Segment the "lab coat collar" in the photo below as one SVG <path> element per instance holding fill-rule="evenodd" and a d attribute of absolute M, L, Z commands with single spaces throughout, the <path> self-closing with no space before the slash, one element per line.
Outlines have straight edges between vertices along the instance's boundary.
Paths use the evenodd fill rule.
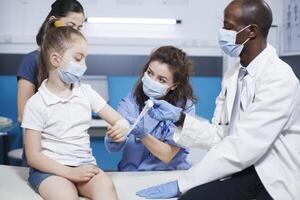
<path fill-rule="evenodd" d="M 269 64 L 267 63 L 270 62 L 276 55 L 276 51 L 272 46 L 268 44 L 266 48 L 247 66 L 247 70 L 251 78 L 250 81 L 248 78 L 248 87 L 252 87 L 254 80 L 255 82 L 255 77 L 259 75 Z M 234 101 L 237 86 L 237 82 L 238 72 L 240 68 L 241 67 L 242 67 L 240 63 L 236 65 L 224 75 L 225 80 L 226 78 L 226 83 L 224 83 L 224 87 L 226 88 L 227 103 L 227 107 L 228 111 L 227 110 L 229 120 L 231 117 L 231 113 Z M 229 85 L 230 89 L 228 91 L 227 89 Z"/>
<path fill-rule="evenodd" d="M 258 71 L 259 71 L 262 66 L 261 67 L 261 63 L 265 63 L 270 57 L 269 56 L 276 54 L 276 52 L 275 48 L 268 44 L 266 48 L 250 62 L 248 66 L 246 67 L 247 69 L 248 74 L 252 77 L 254 77 Z"/>
<path fill-rule="evenodd" d="M 49 90 L 48 89 L 45 84 L 49 80 L 47 79 L 43 81 L 39 89 L 38 90 L 42 97 L 45 103 L 49 106 L 49 105 L 53 105 L 62 102 L 60 103 L 65 103 L 69 101 L 74 97 L 78 97 L 83 95 L 82 94 L 80 91 L 80 83 L 74 84 L 73 83 L 72 95 L 66 99 L 59 97 L 53 93 Z"/>

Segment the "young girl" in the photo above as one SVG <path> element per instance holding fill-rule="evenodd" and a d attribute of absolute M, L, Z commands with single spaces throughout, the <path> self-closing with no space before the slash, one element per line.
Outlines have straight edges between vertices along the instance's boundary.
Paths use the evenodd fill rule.
<path fill-rule="evenodd" d="M 24 107 L 27 101 L 37 90 L 39 86 L 37 78 L 38 76 L 38 61 L 39 49 L 31 52 L 24 56 L 21 63 L 17 73 L 18 85 L 18 121 L 22 122 Z M 36 37 L 36 44 L 40 47 L 43 39 L 45 27 L 49 20 L 56 19 L 60 20 L 64 26 L 70 26 L 75 29 L 80 30 L 83 24 L 85 18 L 84 15 L 84 10 L 81 4 L 76 0 L 56 0 L 51 6 L 51 10 L 44 21 Z"/>
<path fill-rule="evenodd" d="M 62 27 L 54 27 L 53 22 L 50 22 L 49 27 L 41 46 L 39 73 L 39 79 L 41 83 L 37 93 L 32 96 L 28 101 L 25 107 L 24 115 L 22 126 L 25 130 L 25 147 L 27 160 L 30 167 L 30 172 L 28 180 L 31 186 L 45 199 L 78 199 L 78 194 L 93 199 L 103 199 L 108 200 L 117 198 L 116 192 L 112 181 L 102 170 L 97 167 L 95 158 L 93 156 L 87 131 L 90 125 L 92 110 L 109 123 L 113 125 L 113 132 L 117 134 L 125 134 L 128 130 L 128 123 L 114 110 L 88 85 L 80 84 L 79 81 L 86 70 L 85 60 L 87 53 L 87 44 L 85 38 L 79 31 L 69 27 L 63 27 L 61 22 L 56 21 L 54 24 Z"/>
<path fill-rule="evenodd" d="M 168 46 L 163 46 L 154 51 L 145 66 L 142 74 L 136 85 L 135 90 L 126 97 L 122 99 L 119 105 L 118 110 L 132 125 L 145 105 L 145 101 L 150 98 L 163 99 L 174 105 L 183 108 L 185 112 L 191 115 L 195 115 L 195 99 L 192 88 L 189 82 L 189 78 L 192 66 L 191 60 L 187 57 L 186 53 L 176 47 Z M 173 141 L 173 132 L 171 129 L 174 124 L 170 121 L 157 121 L 146 114 L 133 131 L 124 139 L 123 135 L 108 130 L 105 140 L 106 148 L 111 152 L 124 150 L 122 159 L 118 165 L 118 169 L 122 171 L 166 170 L 177 170 L 191 168 L 186 159 L 188 153 L 187 149 L 177 144 Z"/>

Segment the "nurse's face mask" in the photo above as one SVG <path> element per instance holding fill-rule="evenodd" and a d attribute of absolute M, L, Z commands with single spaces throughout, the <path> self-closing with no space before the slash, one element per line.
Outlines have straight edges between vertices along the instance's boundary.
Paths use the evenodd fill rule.
<path fill-rule="evenodd" d="M 66 62 L 65 58 L 60 57 L 65 61 L 63 62 L 68 63 L 66 67 L 61 66 L 57 68 L 58 74 L 60 78 L 64 83 L 68 84 L 72 84 L 80 81 L 82 77 L 87 69 L 86 65 L 84 64 L 83 66 L 78 63 L 71 61 Z"/>
<path fill-rule="evenodd" d="M 145 93 L 150 99 L 150 97 L 157 98 L 155 99 L 160 98 L 164 96 L 168 93 L 168 90 L 169 86 L 162 84 L 156 81 L 149 77 L 149 76 L 146 71 L 142 79 L 143 87 L 144 94 Z"/>
<path fill-rule="evenodd" d="M 239 57 L 239 56 L 243 49 L 245 44 L 250 40 L 250 38 L 246 39 L 242 44 L 236 44 L 236 39 L 237 35 L 252 25 L 248 25 L 237 32 L 232 30 L 229 30 L 222 28 L 219 30 L 219 43 L 220 47 L 224 52 L 226 54 L 232 57 Z"/>

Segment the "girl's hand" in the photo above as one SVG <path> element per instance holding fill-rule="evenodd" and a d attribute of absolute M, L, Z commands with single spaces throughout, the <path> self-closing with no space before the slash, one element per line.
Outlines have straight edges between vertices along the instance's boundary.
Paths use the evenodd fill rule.
<path fill-rule="evenodd" d="M 115 126 L 109 126 L 107 132 L 107 136 L 111 138 L 114 142 L 120 143 L 126 140 L 127 134 L 127 133 L 129 130 L 125 127 L 121 125 L 117 124 L 113 125 Z"/>
<path fill-rule="evenodd" d="M 100 172 L 100 169 L 97 167 L 93 165 L 80 165 L 82 166 L 74 167 L 75 168 L 70 167 L 70 168 L 67 178 L 72 181 L 75 182 L 86 182 L 88 181 Z"/>

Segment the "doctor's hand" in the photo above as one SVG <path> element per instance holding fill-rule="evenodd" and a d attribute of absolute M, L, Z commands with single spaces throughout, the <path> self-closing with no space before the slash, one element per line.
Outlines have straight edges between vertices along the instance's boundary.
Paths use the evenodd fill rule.
<path fill-rule="evenodd" d="M 160 121 L 169 120 L 173 122 L 174 123 L 178 121 L 180 117 L 182 109 L 171 104 L 164 100 L 158 100 L 151 98 L 154 104 L 154 107 L 149 111 L 149 115 L 153 118 Z"/>
<path fill-rule="evenodd" d="M 173 182 L 169 182 L 159 185 L 155 186 L 141 190 L 136 193 L 137 196 L 144 197 L 148 199 L 153 199 L 170 198 L 177 197 L 180 193 L 178 186 L 178 182 L 176 181 L 171 181 Z"/>

